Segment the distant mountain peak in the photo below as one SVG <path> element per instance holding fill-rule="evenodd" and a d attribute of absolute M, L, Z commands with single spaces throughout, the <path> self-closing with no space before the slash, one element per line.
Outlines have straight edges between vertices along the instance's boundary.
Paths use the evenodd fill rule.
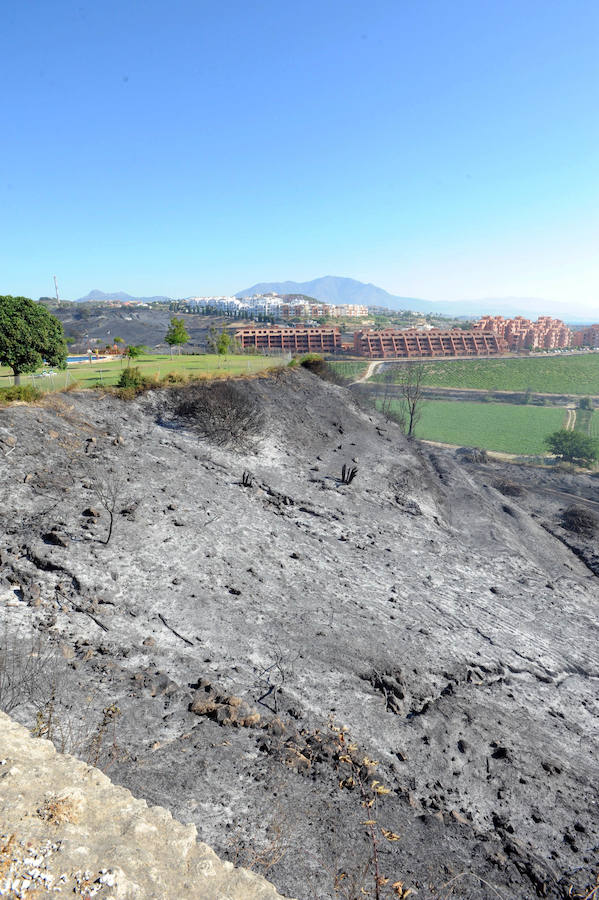
<path fill-rule="evenodd" d="M 589 316 L 572 315 L 572 310 L 540 298 L 520 297 L 481 298 L 472 300 L 434 301 L 395 295 L 371 283 L 364 283 L 351 278 L 327 275 L 310 281 L 302 282 L 288 281 L 259 283 L 236 294 L 238 298 L 269 292 L 282 294 L 301 293 L 313 296 L 321 302 L 336 304 L 353 304 L 385 307 L 396 310 L 410 310 L 416 312 L 450 316 L 464 316 L 475 318 L 487 314 L 499 314 L 508 317 L 519 315 L 532 318 L 545 314 L 565 319 L 571 322 L 590 322 Z"/>
<path fill-rule="evenodd" d="M 397 309 L 421 309 L 423 305 L 429 305 L 427 301 L 411 298 L 394 296 L 385 290 L 371 283 L 364 283 L 351 278 L 327 275 L 307 282 L 284 281 L 280 282 L 259 283 L 235 294 L 239 298 L 271 292 L 282 294 L 303 294 L 314 297 L 319 301 L 334 304 L 351 304 L 381 306 Z"/>

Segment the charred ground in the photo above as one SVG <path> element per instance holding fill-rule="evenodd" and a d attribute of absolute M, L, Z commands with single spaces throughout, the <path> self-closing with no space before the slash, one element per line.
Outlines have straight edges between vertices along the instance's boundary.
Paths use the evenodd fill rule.
<path fill-rule="evenodd" d="M 394 424 L 358 407 L 348 392 L 304 372 L 287 372 L 234 384 L 239 397 L 250 400 L 260 419 L 251 443 L 224 447 L 178 413 L 186 393 L 150 392 L 128 403 L 108 394 L 68 394 L 50 398 L 40 407 L 16 406 L 0 411 L 2 617 L 6 624 L 4 643 L 17 641 L 16 655 L 34 645 L 60 648 L 34 690 L 25 690 L 11 714 L 79 753 L 94 754 L 113 779 L 197 826 L 203 840 L 238 863 L 254 865 L 288 895 L 304 898 L 353 897 L 373 888 L 371 821 L 376 821 L 380 873 L 420 897 L 584 897 L 596 882 L 598 853 L 598 596 L 593 539 L 564 529 L 561 518 L 573 492 L 592 506 L 599 496 L 595 478 L 462 463 L 449 453 L 406 441 Z M 110 513 L 99 497 L 109 487 L 115 495 L 113 536 L 106 545 Z M 351 485 L 341 483 L 342 464 L 359 468 Z M 507 480 L 524 489 L 506 495 Z"/>

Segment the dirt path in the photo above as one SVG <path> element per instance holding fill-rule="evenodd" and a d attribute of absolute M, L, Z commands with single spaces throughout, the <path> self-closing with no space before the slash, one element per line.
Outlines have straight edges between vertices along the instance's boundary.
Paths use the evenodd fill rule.
<path fill-rule="evenodd" d="M 568 404 L 567 411 L 566 421 L 564 426 L 565 430 L 572 431 L 574 430 L 576 421 L 576 407 L 572 404 Z"/>
<path fill-rule="evenodd" d="M 514 462 L 522 459 L 522 454 L 510 454 L 505 452 L 489 450 L 485 450 L 490 459 L 496 459 L 503 462 Z M 456 445 L 429 440 L 420 439 L 421 443 L 446 449 L 455 450 L 459 449 L 464 445 Z"/>
<path fill-rule="evenodd" d="M 377 368 L 381 365 L 384 360 L 377 360 L 369 362 L 369 363 L 365 372 L 362 376 L 351 384 L 356 384 L 365 382 L 373 375 Z"/>

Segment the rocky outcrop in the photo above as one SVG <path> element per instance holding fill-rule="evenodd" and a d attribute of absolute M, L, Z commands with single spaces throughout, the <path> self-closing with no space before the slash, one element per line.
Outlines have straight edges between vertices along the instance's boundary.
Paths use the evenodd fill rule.
<path fill-rule="evenodd" d="M 0 712 L 0 896 L 15 898 L 34 898 L 59 894 L 104 900 L 165 900 L 169 898 L 196 900 L 274 900 L 282 896 L 260 876 L 220 860 L 206 844 L 197 842 L 196 826 L 179 824 L 167 810 L 133 797 L 129 791 L 113 784 L 103 772 L 71 757 L 58 754 L 50 741 L 33 738 L 27 730 Z"/>

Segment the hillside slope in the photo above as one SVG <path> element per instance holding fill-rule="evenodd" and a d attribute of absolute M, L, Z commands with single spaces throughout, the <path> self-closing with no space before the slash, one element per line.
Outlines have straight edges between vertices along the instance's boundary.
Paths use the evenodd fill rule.
<path fill-rule="evenodd" d="M 201 838 L 235 863 L 253 866 L 290 897 L 328 899 L 372 890 L 372 831 L 376 831 L 380 873 L 425 897 L 584 897 L 595 877 L 598 841 L 598 582 L 584 563 L 529 514 L 450 457 L 406 441 L 395 426 L 358 407 L 347 391 L 291 369 L 282 375 L 236 383 L 244 406 L 255 404 L 264 416 L 259 444 L 243 451 L 221 448 L 198 436 L 176 412 L 173 394 L 150 393 L 129 404 L 107 395 L 63 395 L 37 408 L 14 407 L 0 411 L 2 615 L 11 636 L 19 626 L 23 653 L 30 645 L 29 630 L 61 647 L 41 685 L 21 698 L 12 715 L 30 725 L 41 709 L 41 728 L 105 767 L 113 780 L 197 826 Z M 114 537 L 107 546 L 108 516 L 98 499 L 100 486 L 116 493 Z M 339 481 L 343 463 L 359 467 L 350 486 Z M 104 728 L 103 717 L 113 705 L 119 710 Z M 375 780 L 391 793 L 377 795 Z M 85 727 L 74 736 L 74 719 Z"/>

